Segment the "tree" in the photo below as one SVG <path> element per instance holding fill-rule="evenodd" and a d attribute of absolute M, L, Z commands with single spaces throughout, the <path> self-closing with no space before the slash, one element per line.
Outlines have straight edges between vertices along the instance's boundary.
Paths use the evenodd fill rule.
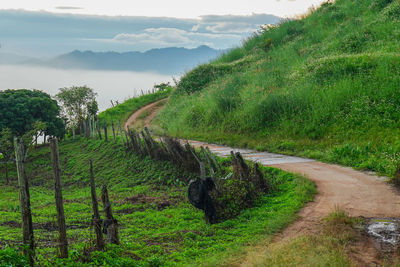
<path fill-rule="evenodd" d="M 154 85 L 154 89 L 158 90 L 159 91 L 165 91 L 169 86 L 170 88 L 170 83 L 168 82 L 166 83 L 162 83 Z"/>
<path fill-rule="evenodd" d="M 95 115 L 98 111 L 96 98 L 97 94 L 90 88 L 86 86 L 74 86 L 67 88 L 61 88 L 56 96 L 56 97 L 62 104 L 64 113 L 72 124 L 76 125 L 85 119 L 90 115 Z"/>
<path fill-rule="evenodd" d="M 4 128 L 0 133 L 0 152 L 1 156 L 5 169 L 5 176 L 7 185 L 10 182 L 8 174 L 8 163 L 12 158 L 14 148 L 13 145 L 13 136 L 12 131 L 8 128 Z"/>
<path fill-rule="evenodd" d="M 57 137 L 62 138 L 65 132 L 64 122 L 60 116 L 60 108 L 58 105 L 56 100 L 51 99 L 50 95 L 38 90 L 18 89 L 20 90 L 10 90 L 0 91 L 0 131 L 6 128 L 10 129 L 12 135 L 19 137 L 26 135 L 26 133 L 33 133 L 33 137 L 43 131 L 47 135 L 57 136 Z M 42 121 L 42 125 L 37 123 Z M 37 130 L 37 132 L 32 132 L 32 130 Z M 37 128 L 38 124 L 41 128 Z"/>

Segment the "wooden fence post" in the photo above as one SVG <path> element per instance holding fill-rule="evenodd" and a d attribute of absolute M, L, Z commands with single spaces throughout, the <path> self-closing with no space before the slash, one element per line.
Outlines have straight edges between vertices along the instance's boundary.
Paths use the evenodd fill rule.
<path fill-rule="evenodd" d="M 96 124 L 96 128 L 98 133 L 99 139 L 102 140 L 101 131 L 101 126 L 98 120 L 97 120 Z"/>
<path fill-rule="evenodd" d="M 96 235 L 96 246 L 98 250 L 103 250 L 105 245 L 104 242 L 102 235 L 101 226 L 100 216 L 99 214 L 97 197 L 96 192 L 94 176 L 93 169 L 93 161 L 92 159 L 89 161 L 90 165 L 90 182 L 91 190 L 92 206 L 94 215 L 93 218 L 93 223 Z"/>
<path fill-rule="evenodd" d="M 108 142 L 107 125 L 105 120 L 104 122 L 104 132 L 105 142 Z"/>
<path fill-rule="evenodd" d="M 119 244 L 118 227 L 117 220 L 113 217 L 112 213 L 111 204 L 109 200 L 108 190 L 106 185 L 104 185 L 102 189 L 102 194 L 101 196 L 103 204 L 103 208 L 106 215 L 106 220 L 105 220 L 103 225 L 107 235 L 107 242 L 114 244 Z"/>
<path fill-rule="evenodd" d="M 83 127 L 84 135 L 87 139 L 88 137 L 88 131 L 87 127 L 88 129 L 88 124 L 86 118 L 83 122 Z"/>
<path fill-rule="evenodd" d="M 14 140 L 15 153 L 17 169 L 18 180 L 19 190 L 19 195 L 21 214 L 22 219 L 23 241 L 24 245 L 29 247 L 24 249 L 24 253 L 29 259 L 31 267 L 34 265 L 34 235 L 33 230 L 32 217 L 30 205 L 30 201 L 29 186 L 28 181 L 25 170 L 25 149 L 24 145 L 21 140 L 15 137 Z"/>
<path fill-rule="evenodd" d="M 119 120 L 118 122 L 119 130 L 122 143 L 122 145 L 124 145 L 124 141 L 121 125 Z"/>
<path fill-rule="evenodd" d="M 84 137 L 83 136 L 84 129 L 83 128 L 83 123 L 81 120 L 79 124 L 80 132 L 80 138 Z"/>
<path fill-rule="evenodd" d="M 57 212 L 57 216 L 59 232 L 59 240 L 60 258 L 68 258 L 68 244 L 66 230 L 63 202 L 61 183 L 61 169 L 60 164 L 58 143 L 57 138 L 50 139 L 50 144 L 52 164 L 53 169 L 54 173 L 55 189 L 55 199 Z"/>
<path fill-rule="evenodd" d="M 115 129 L 114 124 L 112 121 L 112 126 L 113 138 L 114 144 L 116 142 Z"/>
<path fill-rule="evenodd" d="M 123 133 L 124 132 L 126 143 L 127 147 L 130 148 L 130 145 L 127 133 L 124 129 Z"/>
<path fill-rule="evenodd" d="M 211 158 L 217 170 L 218 171 L 222 170 L 221 169 L 219 165 L 217 160 L 216 159 L 214 155 L 210 150 L 208 146 L 207 145 L 206 150 Z"/>

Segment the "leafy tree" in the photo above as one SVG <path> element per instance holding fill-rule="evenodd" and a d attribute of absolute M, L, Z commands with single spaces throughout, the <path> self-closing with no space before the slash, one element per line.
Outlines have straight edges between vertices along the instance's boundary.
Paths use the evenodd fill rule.
<path fill-rule="evenodd" d="M 13 151 L 13 144 L 12 139 L 13 141 L 13 136 L 12 131 L 8 128 L 4 128 L 0 133 L 0 149 L 1 157 L 0 157 L 3 162 L 5 169 L 5 174 L 6 182 L 9 183 L 8 168 L 8 162 L 12 159 Z"/>
<path fill-rule="evenodd" d="M 164 91 L 169 87 L 171 86 L 169 82 L 165 83 L 162 83 L 154 85 L 154 89 L 157 89 L 159 91 Z"/>
<path fill-rule="evenodd" d="M 50 135 L 59 137 L 63 137 L 65 130 L 64 123 L 60 116 L 60 108 L 58 105 L 56 100 L 51 99 L 50 95 L 38 90 L 18 89 L 20 90 L 10 90 L 0 91 L 0 131 L 8 127 L 14 136 L 22 137 L 28 133 L 34 136 L 43 131 L 46 135 Z M 32 130 L 38 131 L 33 133 Z M 38 124 L 38 122 L 42 122 L 42 124 Z M 40 125 L 40 129 L 36 126 Z"/>
<path fill-rule="evenodd" d="M 96 98 L 97 94 L 90 88 L 86 86 L 74 86 L 67 88 L 61 88 L 59 93 L 55 96 L 62 104 L 64 113 L 72 124 L 76 125 L 90 115 L 96 115 L 98 108 Z"/>

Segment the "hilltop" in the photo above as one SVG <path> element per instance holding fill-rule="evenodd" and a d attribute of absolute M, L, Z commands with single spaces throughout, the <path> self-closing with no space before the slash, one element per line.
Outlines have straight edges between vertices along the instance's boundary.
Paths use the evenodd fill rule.
<path fill-rule="evenodd" d="M 338 0 L 325 2 L 321 7 L 297 19 L 283 21 L 279 25 L 266 28 L 247 40 L 242 46 L 222 55 L 208 64 L 201 65 L 185 74 L 163 110 L 158 117 L 158 123 L 167 133 L 181 137 L 237 145 L 275 152 L 299 155 L 375 171 L 393 177 L 399 162 L 400 146 L 399 132 L 400 110 L 400 31 L 400 0 Z"/>

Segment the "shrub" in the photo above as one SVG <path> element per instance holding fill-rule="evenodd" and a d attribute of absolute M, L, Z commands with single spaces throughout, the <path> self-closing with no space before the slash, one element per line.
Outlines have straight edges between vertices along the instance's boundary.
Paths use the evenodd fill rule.
<path fill-rule="evenodd" d="M 26 266 L 30 266 L 29 263 L 28 259 L 15 249 L 9 247 L 3 248 L 5 249 L 0 250 L 0 266 L 20 267 Z"/>
<path fill-rule="evenodd" d="M 205 64 L 199 66 L 186 74 L 179 82 L 177 88 L 177 92 L 185 92 L 189 94 L 193 93 L 202 89 L 208 84 L 212 81 L 216 79 L 224 74 L 230 73 L 232 71 L 232 67 L 227 64 L 211 65 L 213 64 Z"/>

